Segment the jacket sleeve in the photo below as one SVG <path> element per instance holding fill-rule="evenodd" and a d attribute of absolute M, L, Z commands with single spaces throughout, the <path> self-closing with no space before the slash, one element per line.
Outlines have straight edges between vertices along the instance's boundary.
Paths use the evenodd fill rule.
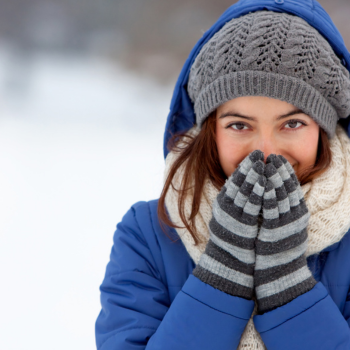
<path fill-rule="evenodd" d="M 313 289 L 297 298 L 285 305 L 262 315 L 258 315 L 254 316 L 254 324 L 262 339 L 269 350 L 309 349 L 312 350 L 328 349 L 346 350 L 350 349 L 350 294 L 348 296 L 343 315 L 328 293 L 322 282 L 318 282 Z"/>
<path fill-rule="evenodd" d="M 189 349 L 193 350 L 200 349 L 232 349 L 237 348 L 241 336 L 254 308 L 254 302 L 226 294 L 202 282 L 191 274 L 171 304 L 167 287 L 154 260 L 155 252 L 151 251 L 147 243 L 146 235 L 154 234 L 152 226 L 138 219 L 140 210 L 147 210 L 147 203 L 141 205 L 132 207 L 117 226 L 114 236 L 114 243 L 104 279 L 100 288 L 102 309 L 97 319 L 95 329 L 97 348 L 101 350 L 162 349 Z"/>

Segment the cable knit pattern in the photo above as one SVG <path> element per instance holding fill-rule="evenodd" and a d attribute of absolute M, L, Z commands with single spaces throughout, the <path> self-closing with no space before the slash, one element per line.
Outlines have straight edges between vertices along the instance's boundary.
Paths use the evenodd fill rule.
<path fill-rule="evenodd" d="M 350 207 L 349 203 L 350 193 L 350 140 L 346 133 L 341 127 L 337 125 L 335 137 L 330 141 L 333 160 L 326 172 L 310 183 L 306 184 L 302 188 L 307 206 L 311 215 L 308 227 L 308 247 L 305 255 L 310 256 L 341 240 L 350 227 Z M 193 261 L 197 264 L 201 255 L 204 251 L 209 238 L 208 224 L 212 215 L 212 204 L 219 192 L 208 180 L 205 185 L 199 213 L 196 217 L 196 226 L 201 238 L 201 242 L 198 246 L 194 246 L 194 241 L 188 231 L 184 229 L 176 229 Z M 261 350 L 266 348 L 254 326 L 253 317 L 257 311 L 257 302 L 255 308 L 242 336 L 238 349 L 251 350 Z M 182 225 L 177 206 L 177 192 L 170 188 L 166 197 L 165 203 L 171 219 L 176 225 Z M 166 159 L 165 179 L 167 176 L 170 168 L 178 154 L 170 152 Z M 180 182 L 183 175 L 183 168 L 180 168 L 174 177 L 173 184 L 175 189 Z M 191 208 L 191 200 L 190 195 L 185 204 L 185 212 L 189 215 Z M 188 132 L 193 135 L 198 134 L 198 130 L 195 126 Z"/>
<path fill-rule="evenodd" d="M 267 96 L 285 101 L 299 108 L 315 120 L 333 138 L 338 118 L 346 118 L 350 113 L 350 80 L 349 73 L 340 61 L 325 38 L 314 28 L 301 18 L 290 14 L 267 11 L 257 11 L 231 20 L 206 43 L 201 50 L 191 68 L 188 84 L 188 93 L 193 102 L 198 126 L 202 123 L 208 115 L 220 105 L 236 97 L 245 96 Z"/>
<path fill-rule="evenodd" d="M 312 182 L 302 186 L 303 193 L 311 216 L 308 227 L 308 233 L 309 241 L 306 256 L 310 256 L 339 241 L 344 233 L 348 232 L 350 225 L 350 207 L 349 203 L 350 193 L 350 140 L 343 128 L 338 126 L 336 131 L 337 137 L 331 140 L 331 149 L 333 158 L 332 163 L 327 171 Z"/>

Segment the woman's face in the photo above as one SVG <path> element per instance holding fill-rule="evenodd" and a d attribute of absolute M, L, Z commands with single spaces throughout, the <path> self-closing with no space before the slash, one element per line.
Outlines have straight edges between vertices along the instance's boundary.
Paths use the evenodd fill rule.
<path fill-rule="evenodd" d="M 265 162 L 268 155 L 273 154 L 282 155 L 289 161 L 298 177 L 306 169 L 314 166 L 316 160 L 319 136 L 319 126 L 315 121 L 291 104 L 273 98 L 257 96 L 245 96 L 228 101 L 217 108 L 216 115 L 216 141 L 221 165 L 228 178 L 243 159 L 253 151 L 258 149 L 264 152 Z"/>

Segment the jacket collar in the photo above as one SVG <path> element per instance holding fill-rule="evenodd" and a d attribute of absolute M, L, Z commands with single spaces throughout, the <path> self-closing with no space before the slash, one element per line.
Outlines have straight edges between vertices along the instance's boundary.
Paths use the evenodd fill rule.
<path fill-rule="evenodd" d="M 350 235 L 350 230 L 343 236 L 342 240 L 331 245 L 322 250 L 321 252 L 329 252 L 334 250 L 338 248 L 342 242 L 342 241 L 346 235 Z"/>

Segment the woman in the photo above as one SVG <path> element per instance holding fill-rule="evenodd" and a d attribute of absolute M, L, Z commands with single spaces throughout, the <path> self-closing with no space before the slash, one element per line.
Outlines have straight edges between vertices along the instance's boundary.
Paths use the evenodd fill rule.
<path fill-rule="evenodd" d="M 170 153 L 166 155 L 166 174 L 163 192 L 159 200 L 134 204 L 118 225 L 110 260 L 101 289 L 102 310 L 96 322 L 97 349 L 350 349 L 350 343 L 350 170 L 350 141 L 346 131 L 350 109 L 350 75 L 345 66 L 350 66 L 350 57 L 340 35 L 329 17 L 316 1 L 267 0 L 263 1 L 241 0 L 226 11 L 195 47 L 185 65 L 176 86 L 165 133 L 165 145 L 170 145 Z"/>

